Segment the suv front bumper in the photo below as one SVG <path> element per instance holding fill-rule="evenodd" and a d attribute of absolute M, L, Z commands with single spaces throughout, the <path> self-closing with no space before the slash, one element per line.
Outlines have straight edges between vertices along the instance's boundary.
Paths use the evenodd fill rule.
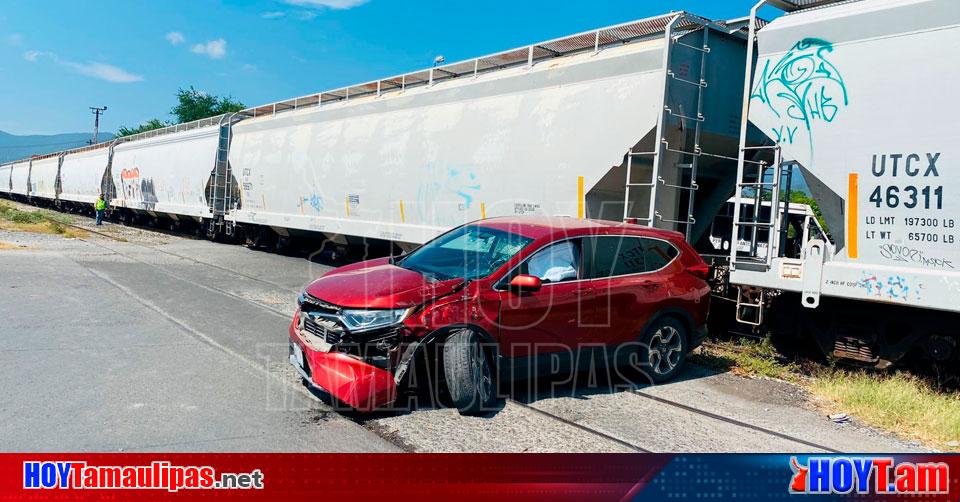
<path fill-rule="evenodd" d="M 289 326 L 290 346 L 290 361 L 307 383 L 321 391 L 330 395 L 360 411 L 365 412 L 390 405 L 396 400 L 397 390 L 393 373 L 366 363 L 353 356 L 339 352 L 324 352 L 314 349 L 299 333 L 295 321 Z M 295 355 L 296 351 L 294 344 L 302 353 L 303 366 Z"/>

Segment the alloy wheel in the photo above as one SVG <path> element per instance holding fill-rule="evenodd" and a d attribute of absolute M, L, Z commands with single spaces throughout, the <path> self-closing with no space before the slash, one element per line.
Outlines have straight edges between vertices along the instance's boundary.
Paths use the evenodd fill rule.
<path fill-rule="evenodd" d="M 679 365 L 682 354 L 682 342 L 680 333 L 671 326 L 663 326 L 655 332 L 651 338 L 648 350 L 648 362 L 653 371 L 660 375 L 666 375 L 670 373 Z"/>

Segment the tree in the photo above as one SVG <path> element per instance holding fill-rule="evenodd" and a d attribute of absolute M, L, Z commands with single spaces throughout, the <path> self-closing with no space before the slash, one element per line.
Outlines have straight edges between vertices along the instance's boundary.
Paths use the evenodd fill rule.
<path fill-rule="evenodd" d="M 226 113 L 239 111 L 245 108 L 244 104 L 235 100 L 230 96 L 220 97 L 197 90 L 192 85 L 187 89 L 180 88 L 177 93 L 178 104 L 171 109 L 171 114 L 177 118 L 177 123 L 185 123 Z"/>
<path fill-rule="evenodd" d="M 155 118 L 142 123 L 136 127 L 128 128 L 130 127 L 122 126 L 118 129 L 117 136 L 120 137 L 137 134 L 148 131 L 162 128 L 171 124 L 165 123 Z"/>
<path fill-rule="evenodd" d="M 824 232 L 829 233 L 829 230 L 821 212 L 817 200 L 802 191 L 790 191 L 790 203 L 803 204 L 810 206 L 817 220 Z"/>
<path fill-rule="evenodd" d="M 825 233 L 830 233 L 819 206 L 818 201 L 805 192 L 796 190 L 791 190 L 789 194 L 789 200 L 791 204 L 801 204 L 809 206 L 813 212 L 820 226 Z M 772 192 L 765 189 L 762 194 L 761 199 L 765 201 L 771 200 Z M 753 197 L 756 192 L 752 189 L 744 190 L 744 198 L 748 200 Z M 787 200 L 786 193 L 781 193 L 780 198 L 781 203 Z"/>

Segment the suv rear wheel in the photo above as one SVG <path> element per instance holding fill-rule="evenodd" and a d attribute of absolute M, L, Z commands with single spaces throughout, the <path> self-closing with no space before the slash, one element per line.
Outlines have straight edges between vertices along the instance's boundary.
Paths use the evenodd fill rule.
<path fill-rule="evenodd" d="M 641 339 L 639 359 L 640 366 L 654 382 L 660 383 L 674 378 L 680 371 L 686 359 L 688 343 L 687 331 L 683 323 L 672 317 L 660 317 L 648 328 Z"/>
<path fill-rule="evenodd" d="M 443 352 L 444 373 L 449 393 L 454 406 L 464 415 L 474 415 L 491 410 L 495 400 L 495 390 L 492 366 L 480 342 L 480 337 L 471 330 L 463 329 L 450 335 L 445 342 Z"/>

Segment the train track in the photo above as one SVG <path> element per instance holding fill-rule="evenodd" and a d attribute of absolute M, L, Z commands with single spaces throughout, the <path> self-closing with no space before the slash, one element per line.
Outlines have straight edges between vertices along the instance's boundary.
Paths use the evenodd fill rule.
<path fill-rule="evenodd" d="M 835 449 L 817 443 L 701 409 L 679 402 L 645 393 L 638 389 L 627 390 L 631 394 L 663 405 L 672 407 L 702 417 L 749 430 L 761 434 L 831 453 L 840 453 Z M 573 428 L 601 439 L 621 446 L 635 452 L 652 453 L 653 451 L 637 444 L 601 431 L 508 397 L 505 401 L 526 411 Z M 242 301 L 273 315 L 289 320 L 290 314 L 233 293 L 218 287 L 200 283 L 169 271 L 157 265 L 144 261 L 106 245 L 89 240 L 84 240 L 111 252 L 155 269 L 166 275 L 209 291 Z M 157 248 L 153 246 L 127 241 L 127 243 L 221 271 L 230 273 L 243 278 L 273 287 L 289 291 L 288 287 L 239 272 L 232 269 Z M 71 227 L 98 235 L 116 242 L 125 242 L 112 235 L 75 224 L 66 224 Z M 363 425 L 363 420 L 355 418 L 355 421 Z"/>
<path fill-rule="evenodd" d="M 525 403 L 507 397 L 506 402 L 517 406 L 533 413 L 549 418 L 587 433 L 601 438 L 640 453 L 653 453 L 653 451 L 603 432 L 578 423 L 560 416 L 537 408 Z"/>
<path fill-rule="evenodd" d="M 842 453 L 829 447 L 752 424 L 720 415 L 671 400 L 641 392 L 636 389 L 629 391 L 633 394 L 652 401 L 687 411 L 694 414 L 751 430 L 759 433 L 793 442 L 814 448 L 820 449 L 830 453 Z"/>
<path fill-rule="evenodd" d="M 255 281 L 273 287 L 293 292 L 295 295 L 301 292 L 278 283 L 239 272 L 232 269 L 175 253 L 155 247 L 130 241 L 127 243 L 181 259 L 227 272 L 249 280 Z M 116 237 L 109 234 L 78 225 L 67 223 L 64 225 L 98 235 L 119 242 L 123 242 Z M 155 231 L 148 229 L 134 227 L 144 231 Z M 169 235 L 178 235 L 171 232 L 162 232 Z"/>

